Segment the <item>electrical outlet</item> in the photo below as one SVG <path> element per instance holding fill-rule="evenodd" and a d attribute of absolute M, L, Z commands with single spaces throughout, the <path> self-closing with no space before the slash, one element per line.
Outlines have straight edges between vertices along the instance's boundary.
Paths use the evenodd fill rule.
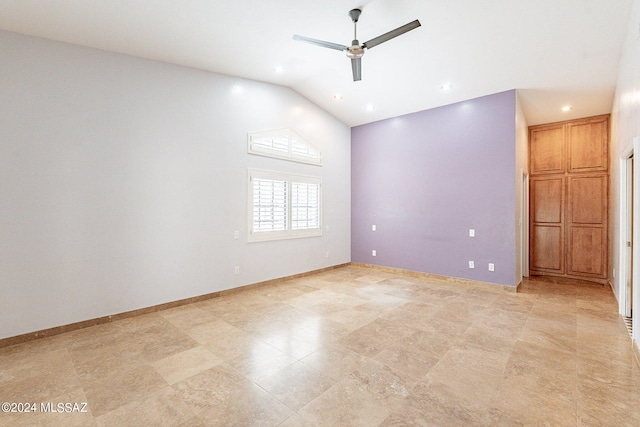
<path fill-rule="evenodd" d="M 330 258 L 330 251 L 327 250 L 325 256 L 326 258 Z"/>
<path fill-rule="evenodd" d="M 234 239 L 239 239 L 240 236 L 239 231 L 234 231 Z"/>
<path fill-rule="evenodd" d="M 474 261 L 469 261 L 469 267 L 470 269 L 474 269 L 475 268 Z"/>
<path fill-rule="evenodd" d="M 374 225 L 376 224 L 372 225 L 372 231 L 376 231 L 376 225 Z"/>
<path fill-rule="evenodd" d="M 475 229 L 469 229 L 469 237 L 475 237 Z"/>
<path fill-rule="evenodd" d="M 375 256 L 373 257 L 377 256 L 376 250 L 372 250 L 372 256 Z"/>
<path fill-rule="evenodd" d="M 235 266 L 234 269 L 234 274 L 237 275 L 239 274 L 240 270 L 239 266 Z"/>
<path fill-rule="evenodd" d="M 489 263 L 488 265 L 488 269 L 489 271 L 493 271 L 495 270 L 494 263 Z"/>

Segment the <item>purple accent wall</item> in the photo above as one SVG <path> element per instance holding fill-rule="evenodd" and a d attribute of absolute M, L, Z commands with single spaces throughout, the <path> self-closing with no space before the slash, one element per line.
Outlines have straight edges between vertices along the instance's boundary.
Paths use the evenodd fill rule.
<path fill-rule="evenodd" d="M 515 139 L 516 91 L 512 90 L 496 94 L 355 127 L 351 130 L 352 150 L 352 261 L 512 286 L 516 286 L 516 191 L 516 146 Z M 495 263 L 495 272 L 488 271 L 488 263 Z M 475 229 L 476 237 L 469 238 L 469 228 Z M 475 261 L 475 269 L 469 269 L 469 260 Z M 372 249 L 377 251 L 376 257 L 372 257 Z M 374 223 L 377 230 L 371 231 Z"/>

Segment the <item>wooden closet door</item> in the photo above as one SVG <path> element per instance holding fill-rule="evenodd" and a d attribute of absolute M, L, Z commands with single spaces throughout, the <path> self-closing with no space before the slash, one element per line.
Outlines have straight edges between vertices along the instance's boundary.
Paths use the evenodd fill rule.
<path fill-rule="evenodd" d="M 608 116 L 604 118 L 600 117 L 567 124 L 567 134 L 568 156 L 569 161 L 568 168 L 568 173 L 607 171 L 608 167 Z"/>
<path fill-rule="evenodd" d="M 564 222 L 565 177 L 561 176 L 554 177 L 535 177 L 530 179 L 530 205 L 532 209 L 530 216 L 531 221 L 530 228 L 530 269 L 543 273 L 565 274 L 565 231 Z"/>
<path fill-rule="evenodd" d="M 578 176 L 572 176 L 568 178 L 568 193 L 569 197 L 567 221 L 568 233 L 568 260 L 568 274 L 584 276 L 591 276 L 595 278 L 606 278 L 607 270 L 607 222 L 608 178 L 607 174 L 586 174 Z"/>
<path fill-rule="evenodd" d="M 529 141 L 530 171 L 531 175 L 542 174 L 556 174 L 565 172 L 565 146 L 564 142 L 566 129 L 563 124 L 548 125 L 540 126 L 530 130 Z"/>

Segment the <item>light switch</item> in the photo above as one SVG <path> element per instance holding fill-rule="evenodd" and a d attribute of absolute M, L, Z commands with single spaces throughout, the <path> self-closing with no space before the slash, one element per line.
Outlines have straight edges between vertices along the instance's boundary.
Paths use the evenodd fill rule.
<path fill-rule="evenodd" d="M 475 229 L 469 229 L 469 237 L 475 237 Z"/>

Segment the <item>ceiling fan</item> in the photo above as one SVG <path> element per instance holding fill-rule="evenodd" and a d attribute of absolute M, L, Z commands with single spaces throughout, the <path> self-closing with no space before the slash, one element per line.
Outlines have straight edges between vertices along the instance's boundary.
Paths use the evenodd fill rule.
<path fill-rule="evenodd" d="M 357 23 L 361 13 L 361 9 L 352 9 L 349 13 L 354 25 L 354 39 L 350 46 L 319 40 L 298 35 L 293 36 L 294 40 L 308 43 L 336 50 L 345 51 L 347 56 L 351 59 L 353 79 L 355 81 L 361 80 L 361 59 L 365 52 L 365 49 L 369 49 L 414 29 L 422 25 L 417 19 L 411 22 L 372 39 L 361 44 L 357 39 Z"/>

